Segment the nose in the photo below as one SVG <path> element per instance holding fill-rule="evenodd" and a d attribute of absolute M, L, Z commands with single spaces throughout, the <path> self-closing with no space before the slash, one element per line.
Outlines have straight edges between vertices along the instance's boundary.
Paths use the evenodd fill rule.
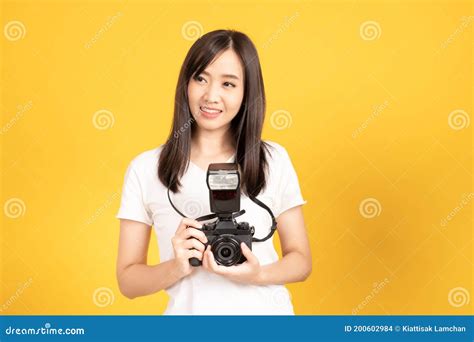
<path fill-rule="evenodd" d="M 217 83 L 214 82 L 212 85 L 212 83 L 208 86 L 204 95 L 205 104 L 206 103 L 218 103 L 220 98 L 220 95 Z"/>

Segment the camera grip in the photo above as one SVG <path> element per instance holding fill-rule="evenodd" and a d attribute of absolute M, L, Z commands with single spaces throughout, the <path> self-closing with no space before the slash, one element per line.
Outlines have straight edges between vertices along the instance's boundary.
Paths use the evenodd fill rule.
<path fill-rule="evenodd" d="M 189 259 L 189 261 L 190 265 L 194 267 L 202 266 L 202 261 L 195 257 L 193 257 Z M 192 227 L 188 227 L 186 228 L 191 228 L 201 230 L 202 232 L 202 229 Z M 205 243 L 204 245 L 205 249 L 207 247 L 207 243 Z M 189 237 L 188 239 L 194 239 L 193 237 Z"/>
<path fill-rule="evenodd" d="M 190 265 L 194 267 L 197 267 L 202 265 L 202 261 L 197 258 L 193 257 L 194 258 L 190 258 L 189 261 Z"/>

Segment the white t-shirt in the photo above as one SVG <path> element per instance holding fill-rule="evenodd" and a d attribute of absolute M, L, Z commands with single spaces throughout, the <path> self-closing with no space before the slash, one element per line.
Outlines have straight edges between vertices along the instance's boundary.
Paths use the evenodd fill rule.
<path fill-rule="evenodd" d="M 289 293 L 283 285 L 272 285 L 260 286 L 237 283 L 224 277 L 207 271 L 199 266 L 193 273 L 177 282 L 166 290 L 170 298 L 165 314 L 174 315 L 290 315 L 294 314 Z M 136 156 L 129 165 L 125 177 L 120 207 L 117 218 L 139 221 L 154 227 L 157 238 L 161 263 L 175 257 L 171 241 L 182 218 L 172 207 L 168 200 L 166 187 L 159 181 L 157 174 L 158 159 L 162 146 Z M 277 143 L 266 141 L 273 147 L 268 157 L 269 169 L 266 189 L 256 197 L 269 206 L 276 218 L 286 210 L 306 203 L 301 194 L 297 176 L 286 150 Z M 191 162 L 181 179 L 181 193 L 169 193 L 175 207 L 188 217 L 194 218 L 210 214 L 209 191 L 206 182 L 206 171 Z M 267 211 L 253 202 L 247 196 L 241 195 L 241 209 L 245 209 L 246 213 L 235 220 L 239 222 L 247 222 L 255 227 L 255 238 L 263 238 L 268 234 L 271 224 L 271 219 Z M 264 242 L 252 242 L 252 249 L 262 266 L 279 260 L 271 238 Z M 234 161 L 233 156 L 228 162 Z"/>

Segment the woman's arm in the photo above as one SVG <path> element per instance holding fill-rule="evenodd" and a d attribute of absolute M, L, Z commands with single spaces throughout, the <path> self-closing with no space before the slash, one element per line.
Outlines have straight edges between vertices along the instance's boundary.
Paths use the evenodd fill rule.
<path fill-rule="evenodd" d="M 175 265 L 175 259 L 152 266 L 147 264 L 147 257 L 151 231 L 151 227 L 144 223 L 130 220 L 120 219 L 120 231 L 119 248 L 117 262 L 117 278 L 120 290 L 122 294 L 131 299 L 136 297 L 148 295 L 159 291 L 172 285 L 184 276 Z"/>
<path fill-rule="evenodd" d="M 262 266 L 259 275 L 256 280 L 256 283 L 261 285 L 274 284 L 284 284 L 294 282 L 304 281 L 312 272 L 312 261 L 310 248 L 305 227 L 302 206 L 297 206 L 286 211 L 277 217 L 277 224 L 282 252 L 282 258 L 278 261 L 274 263 Z"/>
<path fill-rule="evenodd" d="M 268 265 L 261 266 L 257 258 L 243 242 L 241 245 L 242 251 L 247 261 L 241 265 L 228 267 L 218 265 L 215 261 L 209 245 L 204 254 L 203 264 L 204 268 L 238 282 L 261 285 L 280 284 L 302 281 L 306 279 L 310 274 L 312 270 L 312 262 L 310 249 L 305 228 L 303 215 L 301 206 L 297 206 L 286 211 L 277 218 L 277 223 L 283 256 L 280 260 Z"/>

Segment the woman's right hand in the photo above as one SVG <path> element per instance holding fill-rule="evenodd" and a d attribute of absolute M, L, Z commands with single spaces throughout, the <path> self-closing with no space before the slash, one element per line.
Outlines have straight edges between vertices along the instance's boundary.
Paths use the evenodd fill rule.
<path fill-rule="evenodd" d="M 195 220 L 188 218 L 183 218 L 180 223 L 173 238 L 171 240 L 173 248 L 177 270 L 182 276 L 186 276 L 192 273 L 194 267 L 189 264 L 189 259 L 193 257 L 197 258 L 202 261 L 205 248 L 205 243 L 207 243 L 207 238 L 203 232 L 194 228 L 202 228 L 202 224 Z"/>

